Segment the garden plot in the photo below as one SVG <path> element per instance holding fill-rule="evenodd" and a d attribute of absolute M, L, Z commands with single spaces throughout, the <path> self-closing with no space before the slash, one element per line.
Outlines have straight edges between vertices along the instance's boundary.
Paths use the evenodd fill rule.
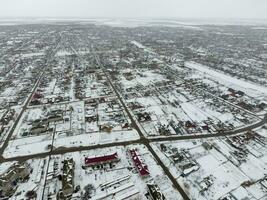
<path fill-rule="evenodd" d="M 133 79 L 129 80 L 126 79 L 125 76 L 121 75 L 120 78 L 120 82 L 122 85 L 124 89 L 135 87 L 139 85 L 146 86 L 148 86 L 159 81 L 164 81 L 165 79 L 162 75 L 153 70 L 138 70 L 137 72 L 131 71 L 132 74 L 133 72 Z M 126 73 L 129 71 L 127 70 L 123 72 L 121 73 Z"/>
<path fill-rule="evenodd" d="M 266 189 L 259 184 L 266 176 L 266 160 L 264 159 L 266 156 L 266 148 L 261 149 L 264 156 L 257 157 L 249 152 L 245 162 L 240 161 L 238 157 L 234 157 L 233 153 L 235 150 L 229 143 L 222 140 L 217 140 L 211 139 L 206 141 L 196 140 L 185 142 L 173 142 L 157 143 L 153 144 L 153 147 L 162 160 L 183 187 L 190 197 L 196 199 L 213 199 L 218 199 L 228 195 L 237 197 L 241 196 L 240 191 L 245 189 L 248 195 L 257 199 L 265 197 L 266 193 Z M 188 163 L 189 158 L 191 165 L 191 171 L 187 174 L 183 171 L 185 166 L 181 167 L 181 164 L 185 162 Z M 195 162 L 199 166 L 192 171 L 192 167 Z M 254 141 L 249 142 L 246 146 L 251 145 Z M 187 169 L 190 165 L 186 165 Z"/>

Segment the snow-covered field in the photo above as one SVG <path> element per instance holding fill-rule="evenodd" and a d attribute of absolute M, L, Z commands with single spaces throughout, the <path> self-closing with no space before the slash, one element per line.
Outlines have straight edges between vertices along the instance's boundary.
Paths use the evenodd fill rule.
<path fill-rule="evenodd" d="M 235 88 L 235 89 L 244 91 L 250 95 L 255 97 L 264 95 L 265 97 L 267 94 L 267 88 L 259 85 L 254 84 L 244 80 L 238 79 L 222 73 L 214 70 L 206 66 L 204 66 L 198 63 L 192 62 L 185 62 L 185 66 L 189 68 L 197 70 L 205 74 L 205 75 L 209 75 L 210 78 L 217 81 L 226 86 L 231 88 Z"/>

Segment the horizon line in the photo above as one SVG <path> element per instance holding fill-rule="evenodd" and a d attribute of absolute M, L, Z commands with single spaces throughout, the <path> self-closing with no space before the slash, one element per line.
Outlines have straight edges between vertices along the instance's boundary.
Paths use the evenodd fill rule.
<path fill-rule="evenodd" d="M 116 17 L 110 16 L 87 16 L 89 17 L 83 16 L 85 17 L 79 16 L 11 16 L 0 16 L 0 20 L 4 19 L 8 20 L 8 19 L 12 20 L 27 19 L 37 19 L 35 20 L 42 19 L 58 19 L 62 20 L 67 19 L 65 20 L 76 19 L 80 19 L 84 20 L 89 19 L 130 19 L 134 20 L 137 19 L 144 19 L 142 20 L 149 19 L 169 19 L 196 20 L 267 20 L 267 18 L 245 18 L 241 17 L 237 18 L 233 17 L 177 17 L 172 16 L 166 17 L 155 17 L 157 16 L 149 17 L 130 17 L 120 16 Z"/>

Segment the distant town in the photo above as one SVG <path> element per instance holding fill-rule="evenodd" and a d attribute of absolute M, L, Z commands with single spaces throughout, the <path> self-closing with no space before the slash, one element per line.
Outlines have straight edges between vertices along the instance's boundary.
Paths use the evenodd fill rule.
<path fill-rule="evenodd" d="M 11 24 L 5 23 L 0 26 L 0 199 L 22 200 L 26 199 L 47 200 L 127 200 L 267 200 L 267 26 L 237 25 L 211 25 L 153 21 L 130 25 L 108 22 L 80 21 L 50 21 L 45 23 Z"/>

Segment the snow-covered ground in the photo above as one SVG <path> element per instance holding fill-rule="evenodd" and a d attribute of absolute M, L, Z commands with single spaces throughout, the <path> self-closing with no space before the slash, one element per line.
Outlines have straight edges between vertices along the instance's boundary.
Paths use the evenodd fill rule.
<path fill-rule="evenodd" d="M 185 62 L 185 66 L 189 68 L 197 70 L 205 74 L 205 75 L 209 75 L 210 78 L 217 81 L 226 86 L 235 89 L 244 91 L 252 96 L 256 96 L 255 97 L 264 95 L 265 97 L 267 94 L 267 88 L 259 85 L 254 84 L 244 80 L 238 79 L 214 70 L 206 66 L 202 65 L 198 63 L 192 62 Z"/>
<path fill-rule="evenodd" d="M 233 154 L 234 151 L 241 151 L 230 145 L 230 143 L 223 139 L 195 140 L 189 141 L 173 142 L 157 143 L 153 144 L 153 147 L 164 163 L 169 168 L 171 172 L 177 179 L 184 189 L 192 199 L 218 199 L 223 197 L 226 195 L 231 195 L 238 199 L 242 199 L 243 196 L 248 196 L 255 199 L 266 198 L 266 188 L 262 186 L 263 181 L 266 177 L 266 166 L 267 162 L 266 158 L 267 154 L 266 141 L 266 134 L 265 137 L 261 139 L 261 143 L 258 142 L 257 135 L 255 139 L 251 139 L 244 145 L 248 152 L 244 162 L 237 159 L 240 159 Z M 188 152 L 184 155 L 192 161 L 189 162 L 195 162 L 200 167 L 196 171 L 192 171 L 189 175 L 182 176 L 182 171 L 181 164 L 185 158 L 178 162 L 173 161 L 171 156 L 174 151 L 175 147 L 181 156 L 184 151 Z M 207 187 L 207 189 L 202 192 L 200 192 L 204 184 L 203 180 L 207 179 L 211 181 L 211 185 Z M 206 149 L 203 143 L 207 143 L 212 146 L 210 149 Z M 167 151 L 160 149 L 163 144 L 167 147 Z M 244 183 L 249 182 L 252 184 L 249 186 L 245 186 Z M 260 132 L 267 132 L 260 130 L 255 132 Z M 239 138 L 243 138 L 241 134 Z"/>
<path fill-rule="evenodd" d="M 173 190 L 170 180 L 164 174 L 160 166 L 156 163 L 154 159 L 147 149 L 147 148 L 142 145 L 131 145 L 133 146 L 119 147 L 115 147 L 103 149 L 98 149 L 87 151 L 71 153 L 60 156 L 55 156 L 51 158 L 51 162 L 52 167 L 54 162 L 59 163 L 65 159 L 69 158 L 73 158 L 75 163 L 74 176 L 74 185 L 80 185 L 81 191 L 75 195 L 80 196 L 86 185 L 91 184 L 94 189 L 91 195 L 92 199 L 98 199 L 103 198 L 107 199 L 114 198 L 121 198 L 124 196 L 133 199 L 146 199 L 147 188 L 146 183 L 153 183 L 159 186 L 160 190 L 167 199 L 176 200 L 182 199 L 177 190 Z M 107 154 L 117 153 L 119 160 L 111 165 L 107 164 L 101 168 L 97 167 L 88 167 L 82 168 L 84 165 L 84 161 L 85 157 L 94 157 L 107 155 Z M 136 150 L 143 163 L 147 164 L 150 175 L 146 177 L 141 177 L 136 170 L 128 152 L 131 148 Z M 48 182 L 46 187 L 55 189 L 56 192 L 62 187 L 60 182 L 56 177 Z M 45 194 L 47 194 L 46 190 Z"/>

